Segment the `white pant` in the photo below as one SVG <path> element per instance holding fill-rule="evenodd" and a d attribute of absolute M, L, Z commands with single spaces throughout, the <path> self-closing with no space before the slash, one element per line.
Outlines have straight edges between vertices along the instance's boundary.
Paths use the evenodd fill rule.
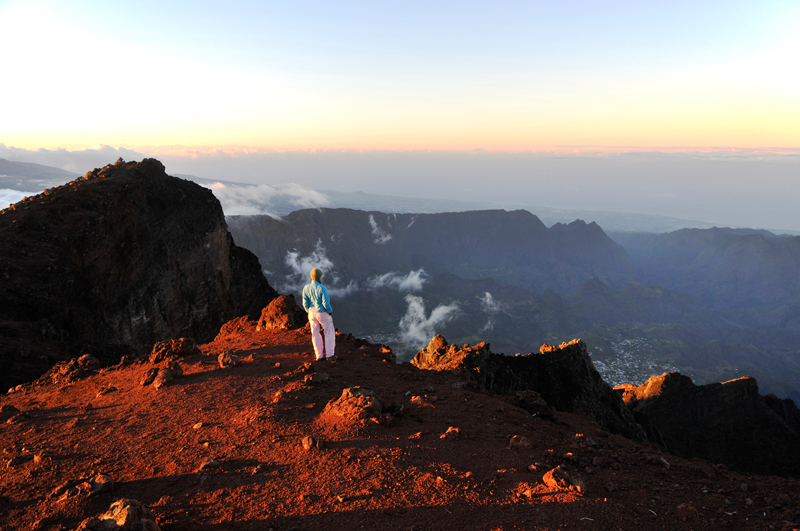
<path fill-rule="evenodd" d="M 312 334 L 312 341 L 316 356 L 316 359 L 323 359 L 323 340 L 320 331 L 321 327 L 324 331 L 324 350 L 326 357 L 330 357 L 334 356 L 335 342 L 335 330 L 331 315 L 326 312 L 319 313 L 314 311 L 308 313 L 309 320 Z"/>

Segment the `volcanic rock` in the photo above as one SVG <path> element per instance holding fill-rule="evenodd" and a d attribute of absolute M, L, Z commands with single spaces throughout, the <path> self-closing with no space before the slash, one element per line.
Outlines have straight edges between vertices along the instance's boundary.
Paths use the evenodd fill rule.
<path fill-rule="evenodd" d="M 263 309 L 256 328 L 257 331 L 273 329 L 277 329 L 286 330 L 304 327 L 308 321 L 308 315 L 302 308 L 298 306 L 293 295 L 288 295 L 281 295 L 270 302 L 270 304 Z"/>
<path fill-rule="evenodd" d="M 209 341 L 222 324 L 245 313 L 254 317 L 278 294 L 269 286 L 254 255 L 234 244 L 218 201 L 209 190 L 191 182 L 168 176 L 159 160 L 147 159 L 140 162 L 116 162 L 63 186 L 55 187 L 0 211 L 0 307 L 0 385 L 4 388 L 37 378 L 49 368 L 46 359 L 63 360 L 87 351 L 102 362 L 117 361 L 122 354 L 140 354 L 165 338 L 185 336 Z"/>
<path fill-rule="evenodd" d="M 218 357 L 218 362 L 221 368 L 228 368 L 236 366 L 240 364 L 240 359 L 235 355 L 229 352 L 222 352 Z"/>
<path fill-rule="evenodd" d="M 645 439 L 644 430 L 637 423 L 620 398 L 602 378 L 593 365 L 584 342 L 577 339 L 557 347 L 546 345 L 542 346 L 542 353 L 511 357 L 492 353 L 488 344 L 481 342 L 474 346 L 460 347 L 448 344 L 442 336 L 436 335 L 425 349 L 419 351 L 411 363 L 422 369 L 443 371 L 462 370 L 482 389 L 501 395 L 528 390 L 536 391 L 546 403 L 557 410 L 569 412 L 581 411 L 589 415 L 603 427 L 632 439 L 641 441 Z"/>
<path fill-rule="evenodd" d="M 649 439 L 660 444 L 673 454 L 688 458 L 699 457 L 714 463 L 722 463 L 731 468 L 747 472 L 786 476 L 800 476 L 800 412 L 791 399 L 781 400 L 773 395 L 765 397 L 759 394 L 756 380 L 749 376 L 725 382 L 696 386 L 689 377 L 675 372 L 652 377 L 639 387 L 627 383 L 616 387 L 636 419 L 645 429 Z"/>
<path fill-rule="evenodd" d="M 350 420 L 357 420 L 380 416 L 383 407 L 373 391 L 357 387 L 350 387 L 343 390 L 341 395 L 338 399 L 332 400 L 327 404 L 323 412 L 332 414 Z"/>
<path fill-rule="evenodd" d="M 220 329 L 215 339 L 215 341 L 232 335 L 234 337 L 248 334 L 255 330 L 256 326 L 256 321 L 248 316 L 242 316 L 225 323 Z"/>
<path fill-rule="evenodd" d="M 183 373 L 182 369 L 178 363 L 174 361 L 167 361 L 159 370 L 153 381 L 153 385 L 157 390 L 164 386 L 169 382 L 181 376 Z"/>
<path fill-rule="evenodd" d="M 167 341 L 159 342 L 155 344 L 149 357 L 151 363 L 158 363 L 170 357 L 185 357 L 197 351 L 197 347 L 195 341 L 189 338 L 181 338 L 177 339 L 171 339 Z"/>
<path fill-rule="evenodd" d="M 550 488 L 562 490 L 569 490 L 575 487 L 572 479 L 568 473 L 559 465 L 559 466 L 545 473 L 543 477 L 543 482 Z"/>

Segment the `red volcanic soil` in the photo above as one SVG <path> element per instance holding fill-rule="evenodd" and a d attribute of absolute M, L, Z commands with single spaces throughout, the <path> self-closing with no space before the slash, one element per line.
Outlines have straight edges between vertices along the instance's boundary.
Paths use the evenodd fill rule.
<path fill-rule="evenodd" d="M 338 361 L 313 364 L 313 374 L 302 367 L 312 360 L 310 338 L 306 330 L 245 332 L 201 346 L 201 353 L 179 360 L 185 374 L 160 389 L 139 384 L 149 361 L 109 368 L 71 384 L 35 387 L 0 397 L 0 406 L 15 406 L 22 414 L 5 409 L 0 427 L 0 530 L 67 530 L 105 512 L 116 497 L 137 499 L 151 508 L 162 530 L 337 530 L 341 529 L 458 530 L 560 529 L 598 530 L 663 529 L 797 529 L 800 518 L 800 481 L 772 477 L 746 476 L 697 460 L 687 461 L 604 431 L 585 415 L 557 413 L 554 419 L 534 417 L 498 396 L 475 391 L 456 374 L 431 372 L 382 360 L 378 346 L 357 347 L 358 343 L 340 335 L 337 340 Z M 351 386 L 371 389 L 384 405 L 403 404 L 404 412 L 393 419 L 346 419 L 322 410 Z M 543 475 L 560 464 L 583 489 L 564 490 L 544 484 Z M 116 481 L 115 491 L 89 495 L 79 483 L 102 473 Z M 240 366 L 222 369 L 216 361 L 221 352 L 231 352 L 243 358 Z M 304 449 L 300 439 L 311 434 L 323 442 L 323 449 Z M 317 384 L 304 384 L 306 375 L 327 373 L 331 379 Z M 78 490 L 61 494 L 67 481 Z M 452 426 L 459 432 L 440 437 Z M 200 469 L 209 458 L 213 466 Z"/>

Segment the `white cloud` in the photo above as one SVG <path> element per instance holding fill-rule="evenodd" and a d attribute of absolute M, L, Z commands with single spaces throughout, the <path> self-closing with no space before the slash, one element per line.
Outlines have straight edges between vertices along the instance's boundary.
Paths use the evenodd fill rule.
<path fill-rule="evenodd" d="M 412 345 L 416 348 L 423 348 L 436 334 L 436 328 L 455 317 L 459 309 L 456 302 L 446 305 L 439 305 L 426 317 L 424 301 L 421 297 L 413 295 L 407 295 L 405 299 L 408 305 L 406 314 L 401 319 L 399 324 L 401 340 Z"/>
<path fill-rule="evenodd" d="M 390 272 L 385 274 L 372 277 L 367 280 L 367 286 L 371 289 L 375 289 L 383 287 L 393 288 L 399 291 L 403 291 L 410 292 L 414 291 L 418 292 L 421 291 L 424 284 L 427 280 L 427 276 L 423 268 L 415 271 L 411 271 L 405 276 L 394 272 Z"/>
<path fill-rule="evenodd" d="M 377 224 L 372 213 L 369 216 L 369 223 L 371 227 L 372 233 L 375 237 L 374 243 L 379 244 L 384 244 L 388 242 L 393 237 L 389 234 L 386 234 Z"/>
<path fill-rule="evenodd" d="M 306 188 L 294 183 L 270 186 L 266 184 L 250 185 L 225 184 L 218 182 L 209 186 L 221 204 L 225 215 L 249 215 L 264 214 L 279 217 L 275 212 L 284 213 L 291 210 L 303 208 L 315 208 L 329 205 L 330 203 L 327 197 L 318 191 Z"/>
<path fill-rule="evenodd" d="M 23 199 L 24 197 L 36 195 L 36 193 L 27 192 L 23 192 L 15 190 L 9 189 L 0 189 L 0 209 L 4 209 L 9 206 Z"/>
<path fill-rule="evenodd" d="M 490 292 L 486 291 L 483 297 L 479 297 L 481 304 L 481 309 L 488 314 L 488 318 L 486 324 L 482 327 L 480 331 L 483 332 L 491 330 L 494 328 L 494 317 L 501 309 L 501 305 L 493 297 Z"/>
<path fill-rule="evenodd" d="M 277 290 L 285 293 L 292 292 L 300 294 L 304 286 L 310 282 L 310 273 L 315 267 L 323 271 L 322 283 L 327 287 L 330 295 L 337 297 L 344 297 L 358 290 L 359 286 L 357 282 L 351 281 L 345 285 L 341 285 L 342 281 L 336 273 L 334 263 L 326 256 L 326 251 L 320 239 L 313 250 L 308 256 L 301 256 L 298 251 L 288 251 L 284 261 L 290 272 L 284 279 L 275 281 L 274 284 Z"/>

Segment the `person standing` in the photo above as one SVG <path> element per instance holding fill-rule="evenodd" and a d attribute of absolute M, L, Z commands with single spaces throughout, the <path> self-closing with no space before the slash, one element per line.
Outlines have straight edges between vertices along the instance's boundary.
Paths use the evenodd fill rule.
<path fill-rule="evenodd" d="M 315 268 L 310 273 L 312 282 L 303 287 L 302 299 L 303 307 L 307 311 L 312 334 L 312 341 L 317 361 L 327 360 L 332 361 L 336 360 L 335 352 L 335 331 L 332 319 L 332 309 L 327 288 L 320 281 L 322 277 L 322 270 Z M 324 351 L 323 348 L 323 340 L 320 333 L 320 328 L 324 329 Z"/>

